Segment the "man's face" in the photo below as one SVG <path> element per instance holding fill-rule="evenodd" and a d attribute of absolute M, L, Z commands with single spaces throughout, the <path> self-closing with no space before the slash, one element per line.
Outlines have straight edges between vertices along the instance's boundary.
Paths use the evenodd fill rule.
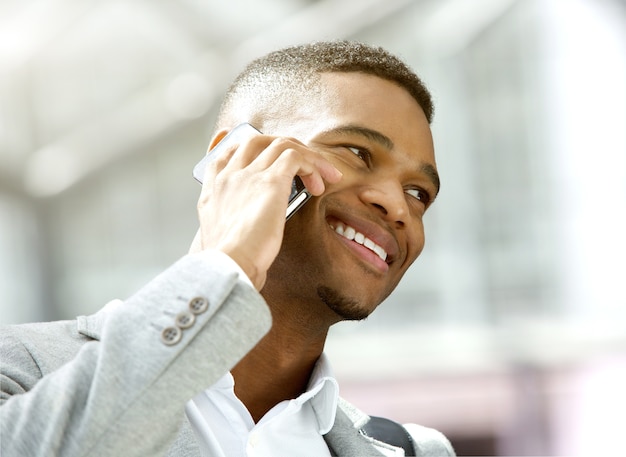
<path fill-rule="evenodd" d="M 423 214 L 438 192 L 438 182 L 430 127 L 421 108 L 405 89 L 393 83 L 373 76 L 356 73 L 328 73 L 322 75 L 322 96 L 302 104 L 286 115 L 266 133 L 295 137 L 323 155 L 343 173 L 340 183 L 329 185 L 322 196 L 312 199 L 292 217 L 286 225 L 282 249 L 268 274 L 269 293 L 289 294 L 291 300 L 323 302 L 341 319 L 362 319 L 369 315 L 394 289 L 403 275 L 420 253 L 424 245 Z"/>

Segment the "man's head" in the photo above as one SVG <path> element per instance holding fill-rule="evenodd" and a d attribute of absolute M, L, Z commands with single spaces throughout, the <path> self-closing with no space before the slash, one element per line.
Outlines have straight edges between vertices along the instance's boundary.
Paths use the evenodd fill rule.
<path fill-rule="evenodd" d="M 308 323 L 319 318 L 322 325 L 345 319 L 364 319 L 391 293 L 424 246 L 423 215 L 438 193 L 439 186 L 430 127 L 433 111 L 430 95 L 419 78 L 401 61 L 384 50 L 350 42 L 329 42 L 305 45 L 274 52 L 251 63 L 234 82 L 223 104 L 214 141 L 241 122 L 249 122 L 266 134 L 295 138 L 327 159 L 344 175 L 340 182 L 327 185 L 323 195 L 311 199 L 286 224 L 281 250 L 271 267 L 262 294 L 274 309 L 281 307 L 289 313 L 295 313 Z"/>
<path fill-rule="evenodd" d="M 404 88 L 416 101 L 422 109 L 429 123 L 433 116 L 433 103 L 429 92 L 420 79 L 405 63 L 382 48 L 351 41 L 331 41 L 299 45 L 272 52 L 251 62 L 239 75 L 230 86 L 222 104 L 217 124 L 218 129 L 229 129 L 242 122 L 250 122 L 262 131 L 269 133 L 266 124 L 272 124 L 284 114 L 295 103 L 302 103 L 304 98 L 318 96 L 320 91 L 320 74 L 336 72 L 356 72 L 372 75 L 395 83 Z"/>

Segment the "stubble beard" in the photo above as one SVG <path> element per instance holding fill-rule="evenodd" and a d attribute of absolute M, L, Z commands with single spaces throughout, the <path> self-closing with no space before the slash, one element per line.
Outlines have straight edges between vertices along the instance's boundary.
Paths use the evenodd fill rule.
<path fill-rule="evenodd" d="M 343 319 L 341 320 L 360 321 L 369 317 L 370 311 L 366 310 L 360 302 L 342 295 L 335 289 L 321 285 L 317 289 L 317 295 L 325 305 Z"/>

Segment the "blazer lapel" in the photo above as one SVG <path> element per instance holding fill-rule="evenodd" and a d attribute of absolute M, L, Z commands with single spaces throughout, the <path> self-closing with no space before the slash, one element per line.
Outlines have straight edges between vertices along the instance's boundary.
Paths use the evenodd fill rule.
<path fill-rule="evenodd" d="M 343 457 L 380 457 L 385 455 L 375 448 L 374 444 L 374 440 L 363 435 L 344 411 L 338 406 L 334 426 L 324 438 L 331 451 L 332 455 Z"/>

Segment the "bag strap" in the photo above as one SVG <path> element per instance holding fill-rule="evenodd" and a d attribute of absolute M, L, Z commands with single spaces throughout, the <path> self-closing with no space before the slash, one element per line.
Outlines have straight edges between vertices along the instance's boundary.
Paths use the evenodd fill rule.
<path fill-rule="evenodd" d="M 413 444 L 413 440 L 407 430 L 400 424 L 387 418 L 372 416 L 370 420 L 361 429 L 364 434 L 379 441 L 404 449 L 406 456 L 415 456 L 415 450 Z"/>

